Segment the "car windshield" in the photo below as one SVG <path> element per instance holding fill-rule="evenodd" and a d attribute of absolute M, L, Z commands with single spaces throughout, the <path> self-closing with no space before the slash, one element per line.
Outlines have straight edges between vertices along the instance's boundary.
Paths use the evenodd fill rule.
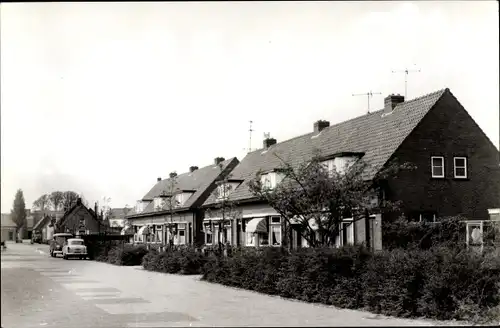
<path fill-rule="evenodd" d="M 81 240 L 73 240 L 72 242 L 71 240 L 69 244 L 72 245 L 83 245 L 83 241 Z"/>

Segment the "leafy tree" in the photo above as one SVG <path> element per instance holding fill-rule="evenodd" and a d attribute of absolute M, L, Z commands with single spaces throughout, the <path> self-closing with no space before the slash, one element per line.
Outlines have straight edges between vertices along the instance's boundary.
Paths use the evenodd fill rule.
<path fill-rule="evenodd" d="M 78 198 L 81 198 L 78 193 L 77 193 L 73 191 L 64 191 L 63 193 L 62 191 L 63 197 L 62 204 L 64 211 L 67 211 L 77 203 Z"/>
<path fill-rule="evenodd" d="M 364 173 L 371 168 L 361 159 L 351 163 L 342 170 L 325 166 L 323 157 L 316 151 L 311 161 L 297 165 L 285 161 L 276 154 L 282 165 L 274 171 L 282 177 L 282 181 L 272 188 L 263 181 L 264 172 L 260 171 L 250 183 L 249 187 L 253 194 L 260 199 L 265 201 L 284 218 L 285 235 L 289 238 L 283 238 L 283 245 L 290 244 L 291 235 L 290 228 L 296 231 L 308 242 L 311 247 L 335 245 L 342 229 L 346 229 L 349 225 L 362 218 L 368 213 L 375 213 L 393 210 L 399 208 L 400 202 L 392 202 L 382 199 L 380 185 L 389 176 L 394 176 L 400 169 L 413 169 L 410 164 L 396 165 L 396 160 L 386 166 L 371 180 L 364 179 Z M 345 221 L 346 218 L 352 218 L 352 221 Z"/>
<path fill-rule="evenodd" d="M 50 202 L 54 211 L 57 211 L 61 209 L 63 205 L 64 201 L 64 193 L 60 191 L 54 191 L 49 194 L 49 196 Z"/>
<path fill-rule="evenodd" d="M 18 236 L 19 232 L 22 228 L 26 226 L 27 221 L 26 220 L 26 209 L 24 197 L 22 189 L 18 189 L 15 195 L 15 198 L 13 203 L 13 207 L 11 211 L 11 217 L 16 226 L 16 236 Z"/>
<path fill-rule="evenodd" d="M 43 194 L 37 199 L 33 202 L 33 207 L 41 211 L 42 212 L 44 212 L 50 208 L 51 203 L 50 199 L 49 194 Z"/>
<path fill-rule="evenodd" d="M 215 224 L 218 228 L 218 246 L 220 251 L 228 241 L 225 237 L 227 233 L 231 233 L 231 231 L 227 231 L 227 224 L 232 221 L 241 217 L 241 210 L 238 209 L 237 205 L 238 204 L 231 200 L 230 196 L 234 186 L 230 182 L 232 175 L 230 174 L 221 174 L 219 179 L 215 182 L 217 186 L 213 193 L 216 202 L 213 206 L 213 209 L 207 210 L 207 218 L 216 218 Z M 223 166 L 221 162 L 219 165 L 219 169 L 223 172 Z"/>

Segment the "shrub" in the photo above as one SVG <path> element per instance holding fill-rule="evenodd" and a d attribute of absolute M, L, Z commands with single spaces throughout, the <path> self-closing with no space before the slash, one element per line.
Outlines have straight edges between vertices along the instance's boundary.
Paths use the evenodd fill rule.
<path fill-rule="evenodd" d="M 142 264 L 145 270 L 168 273 L 176 273 L 189 275 L 190 274 L 200 274 L 205 261 L 205 256 L 192 247 L 182 247 L 180 248 L 169 248 L 164 251 L 151 250 L 144 258 Z"/>
<path fill-rule="evenodd" d="M 108 263 L 117 265 L 132 266 L 141 265 L 143 257 L 149 252 L 144 245 L 134 245 L 126 244 L 122 246 L 115 246 L 108 254 Z"/>
<path fill-rule="evenodd" d="M 412 222 L 403 217 L 393 222 L 384 223 L 382 231 L 383 247 L 388 250 L 400 248 L 409 249 L 417 248 L 420 249 L 429 249 L 432 247 L 447 246 L 456 248 L 457 247 L 463 248 L 465 245 L 465 225 L 463 216 L 449 217 L 440 219 L 437 223 L 423 222 Z"/>
<path fill-rule="evenodd" d="M 500 257 L 495 257 L 493 253 L 478 255 L 459 248 L 450 248 L 448 243 L 444 242 L 440 246 L 424 250 L 416 248 L 410 249 L 397 249 L 373 254 L 363 247 L 348 247 L 337 249 L 319 248 L 294 250 L 289 252 L 278 248 L 248 249 L 243 248 L 234 250 L 231 256 L 209 255 L 203 269 L 203 280 L 310 302 L 319 302 L 345 308 L 363 308 L 376 313 L 404 317 L 412 317 L 423 316 L 438 319 L 466 319 L 483 317 L 491 313 L 498 313 L 490 309 L 500 304 Z M 436 238 L 441 238 L 438 233 Z"/>

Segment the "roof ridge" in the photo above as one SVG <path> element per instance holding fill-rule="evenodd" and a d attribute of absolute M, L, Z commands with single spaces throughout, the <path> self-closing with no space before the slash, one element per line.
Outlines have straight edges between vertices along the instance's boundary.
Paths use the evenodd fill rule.
<path fill-rule="evenodd" d="M 343 121 L 338 122 L 325 128 L 324 131 L 332 128 L 346 123 L 358 119 L 375 114 L 384 110 L 383 108 L 382 108 L 368 113 L 353 117 Z M 407 100 L 397 105 L 399 106 L 421 100 L 423 98 L 440 93 L 441 92 L 449 91 L 449 88 L 443 88 L 445 89 L 440 89 L 407 101 Z M 276 145 L 281 145 L 288 142 L 296 140 L 296 139 L 305 137 L 315 133 L 316 132 L 311 132 L 290 138 L 280 142 L 278 142 L 270 147 L 271 148 Z M 253 151 L 247 154 L 252 154 L 263 150 L 263 147 Z"/>

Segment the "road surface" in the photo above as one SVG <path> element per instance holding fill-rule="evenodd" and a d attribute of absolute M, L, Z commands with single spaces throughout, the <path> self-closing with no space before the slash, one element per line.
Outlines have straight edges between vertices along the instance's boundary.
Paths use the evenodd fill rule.
<path fill-rule="evenodd" d="M 148 272 L 138 267 L 120 267 L 98 262 L 52 258 L 47 253 L 47 245 L 8 244 L 8 249 L 1 252 L 1 328 L 58 327 L 76 328 L 85 327 L 111 327 L 242 326 L 369 326 L 434 325 L 432 321 L 388 318 L 360 311 L 342 310 L 327 306 L 309 304 L 227 287 L 200 281 L 198 276 L 182 276 Z"/>

